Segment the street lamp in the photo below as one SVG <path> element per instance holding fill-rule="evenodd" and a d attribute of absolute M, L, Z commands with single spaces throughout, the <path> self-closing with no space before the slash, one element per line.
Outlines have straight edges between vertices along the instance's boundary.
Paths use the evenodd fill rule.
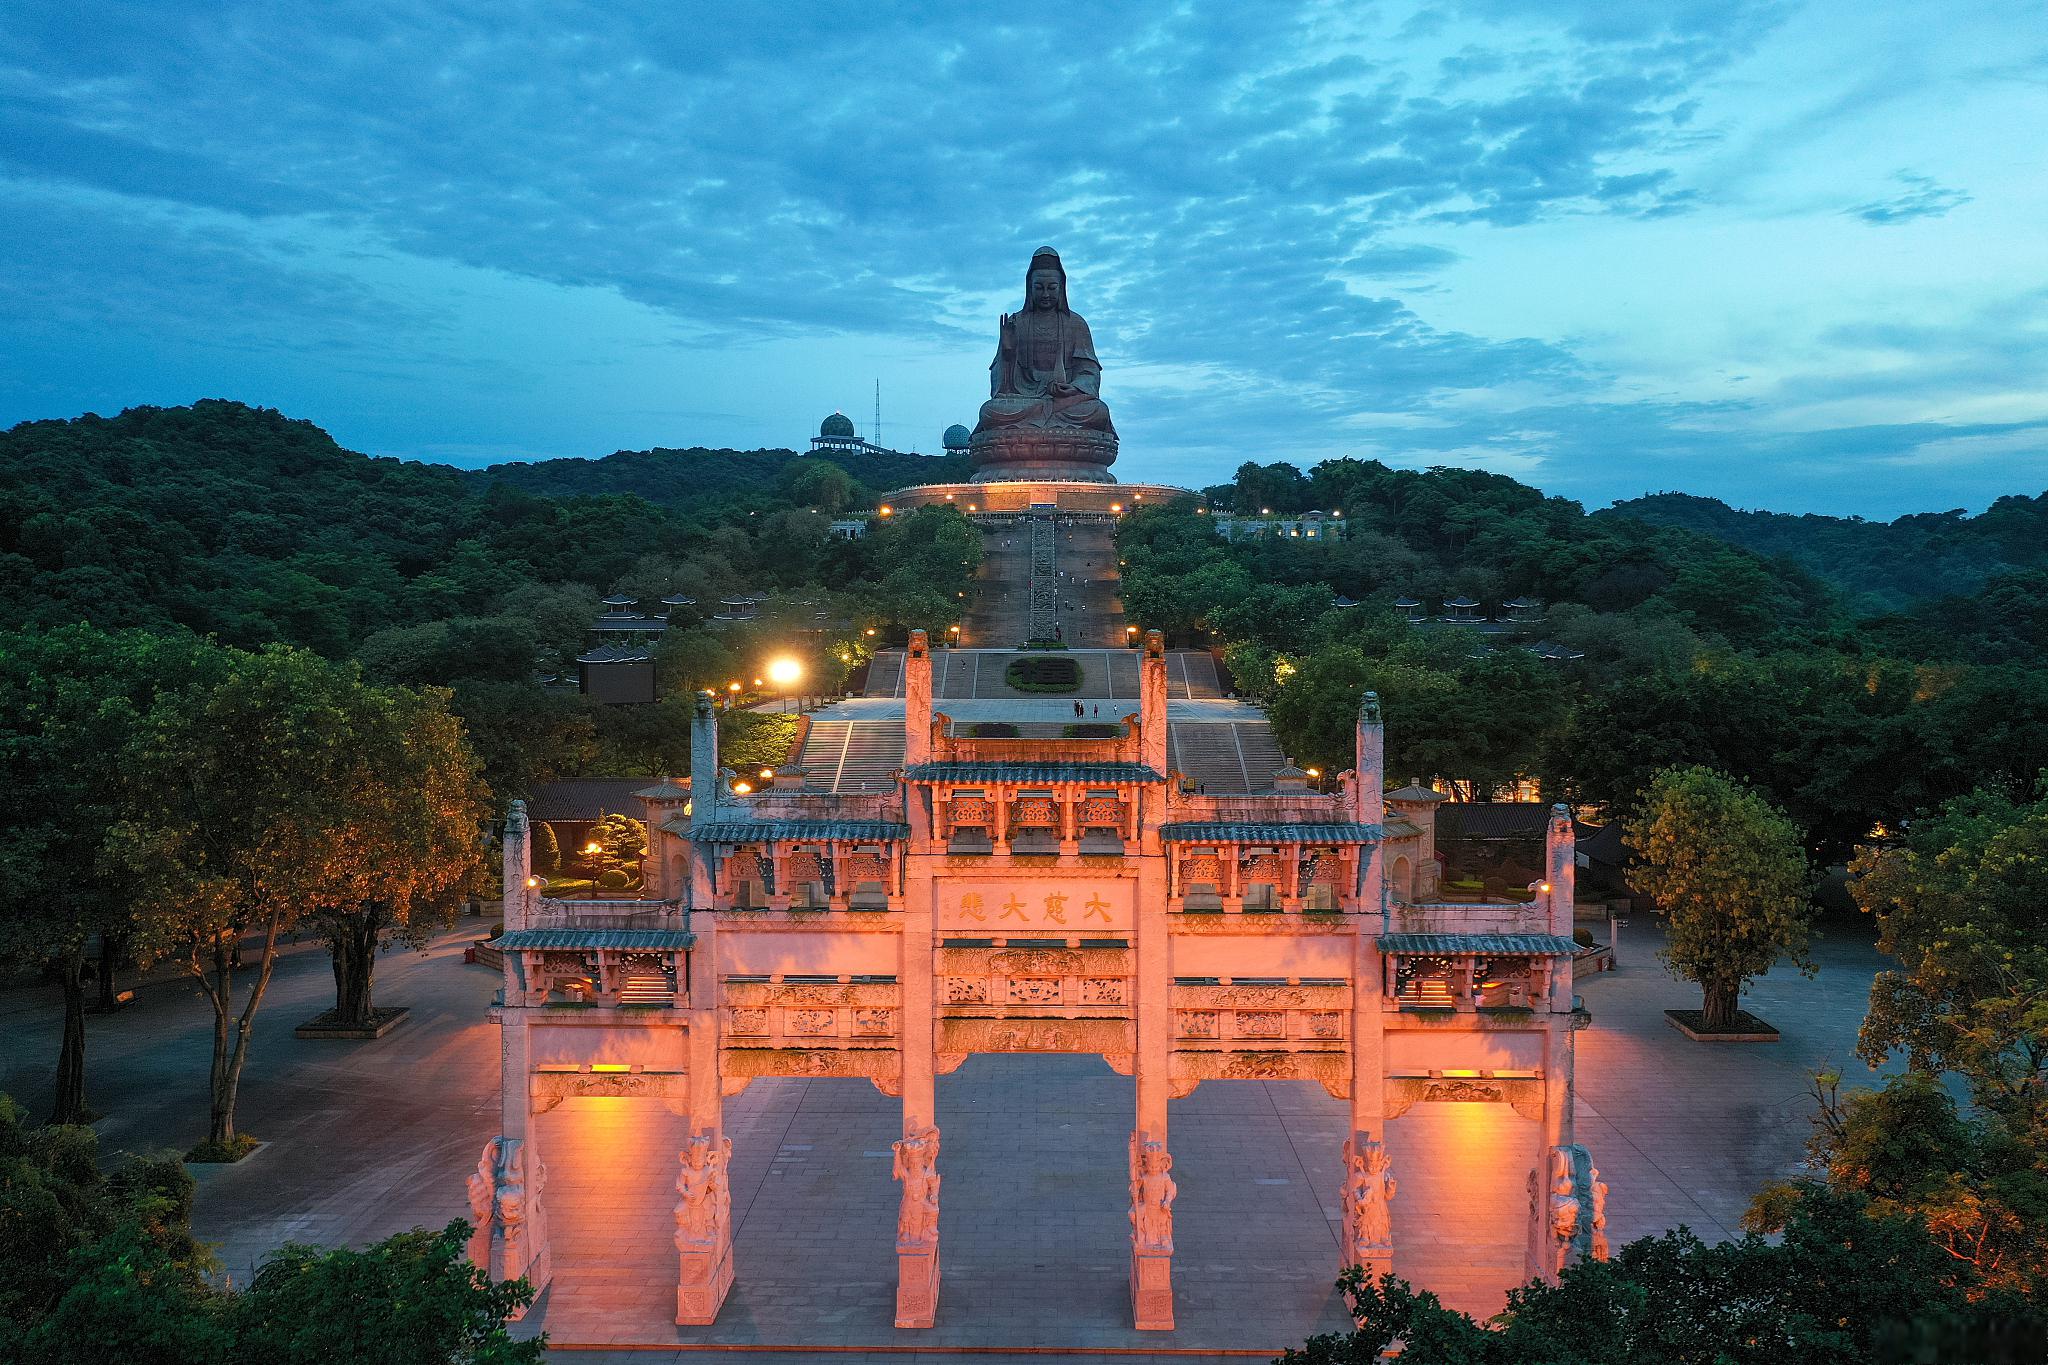
<path fill-rule="evenodd" d="M 771 660 L 767 668 L 768 677 L 776 687 L 784 692 L 786 701 L 789 689 L 803 677 L 803 667 L 797 659 L 784 655 Z"/>

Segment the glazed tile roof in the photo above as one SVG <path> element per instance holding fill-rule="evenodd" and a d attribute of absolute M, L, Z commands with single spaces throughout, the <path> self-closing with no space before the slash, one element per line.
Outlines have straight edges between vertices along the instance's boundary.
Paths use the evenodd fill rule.
<path fill-rule="evenodd" d="M 689 778 L 664 777 L 655 785 L 634 791 L 633 795 L 637 797 L 662 801 L 689 800 L 692 791 Z"/>
<path fill-rule="evenodd" d="M 763 820 L 759 821 L 719 821 L 690 829 L 686 824 L 676 831 L 699 842 L 746 843 L 774 840 L 819 842 L 828 841 L 884 842 L 906 838 L 909 832 L 906 824 L 884 821 L 840 820 Z"/>
<path fill-rule="evenodd" d="M 500 935 L 492 945 L 502 950 L 574 949 L 679 950 L 693 947 L 695 935 L 688 930 L 547 928 L 509 931 Z"/>
<path fill-rule="evenodd" d="M 1301 843 L 1322 844 L 1366 844 L 1379 842 L 1383 827 L 1361 823 L 1321 823 L 1213 821 L 1168 823 L 1161 827 L 1161 837 L 1169 841 L 1206 843 L 1213 842 Z"/>
<path fill-rule="evenodd" d="M 954 761 L 917 764 L 905 769 L 905 778 L 917 781 L 1006 782 L 1040 783 L 1067 782 L 1109 783 L 1131 781 L 1157 783 L 1165 780 L 1161 774 L 1145 764 L 1116 762 L 1081 763 L 973 762 Z"/>
<path fill-rule="evenodd" d="M 1458 954 L 1572 956 L 1578 948 L 1570 938 L 1545 934 L 1448 934 L 1404 933 L 1383 935 L 1378 940 L 1381 951 L 1389 953 L 1443 955 Z"/>

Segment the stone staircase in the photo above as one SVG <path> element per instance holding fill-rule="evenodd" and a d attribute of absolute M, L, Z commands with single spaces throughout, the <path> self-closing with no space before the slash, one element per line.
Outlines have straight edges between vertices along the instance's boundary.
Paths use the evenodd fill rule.
<path fill-rule="evenodd" d="M 1201 791 L 1212 794 L 1269 792 L 1273 787 L 1273 775 L 1287 764 L 1266 722 L 1173 722 L 1169 727 L 1169 756 L 1172 767 L 1197 783 Z"/>
<path fill-rule="evenodd" d="M 872 696 L 889 697 L 902 695 L 904 653 L 900 650 L 877 651 L 872 657 L 865 689 L 865 695 Z"/>
<path fill-rule="evenodd" d="M 623 1006 L 640 1005 L 673 1005 L 675 997 L 675 988 L 666 977 L 659 975 L 632 975 L 625 978 L 619 993 L 619 1004 Z"/>
<path fill-rule="evenodd" d="M 897 772 L 904 764 L 905 740 L 901 719 L 886 720 L 865 720 L 852 722 L 843 762 L 837 772 L 834 789 L 843 792 L 874 791 L 892 786 Z"/>

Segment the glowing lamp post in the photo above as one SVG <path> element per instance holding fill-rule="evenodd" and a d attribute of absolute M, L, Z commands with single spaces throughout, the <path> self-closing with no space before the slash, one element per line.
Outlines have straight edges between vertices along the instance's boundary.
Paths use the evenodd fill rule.
<path fill-rule="evenodd" d="M 784 693 L 786 704 L 790 689 L 800 681 L 803 675 L 802 665 L 795 658 L 788 656 L 779 656 L 770 662 L 767 668 L 767 676 L 774 685 Z"/>

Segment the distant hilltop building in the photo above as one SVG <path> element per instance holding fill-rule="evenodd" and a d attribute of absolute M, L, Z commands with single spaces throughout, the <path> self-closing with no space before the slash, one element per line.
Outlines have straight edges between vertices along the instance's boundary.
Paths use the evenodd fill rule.
<path fill-rule="evenodd" d="M 855 454 L 900 455 L 915 452 L 901 452 L 876 445 L 858 436 L 853 421 L 841 412 L 836 411 L 821 423 L 818 435 L 810 440 L 810 453 L 814 455 L 839 454 Z"/>

